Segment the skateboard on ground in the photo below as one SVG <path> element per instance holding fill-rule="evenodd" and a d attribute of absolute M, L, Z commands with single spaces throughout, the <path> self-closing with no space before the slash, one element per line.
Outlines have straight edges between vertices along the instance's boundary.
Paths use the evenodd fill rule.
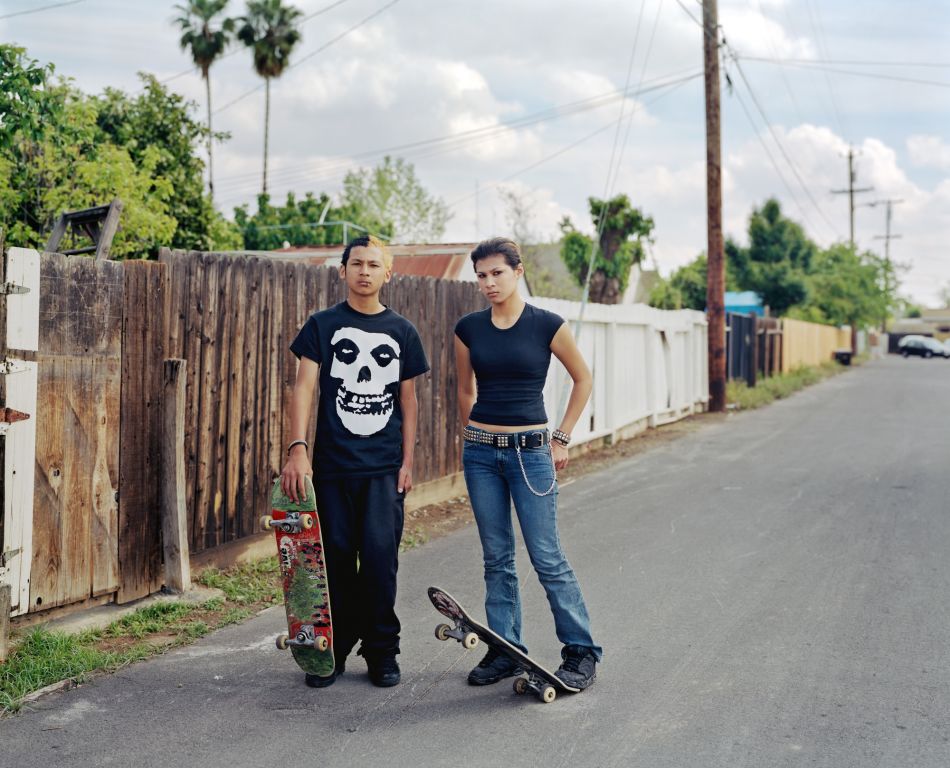
<path fill-rule="evenodd" d="M 532 692 L 544 703 L 554 702 L 558 692 L 578 693 L 580 689 L 568 685 L 551 672 L 491 630 L 473 619 L 451 595 L 435 586 L 428 588 L 428 595 L 435 608 L 442 614 L 453 621 L 454 625 L 440 624 L 435 628 L 435 636 L 440 640 L 456 639 L 467 649 L 471 650 L 477 646 L 480 640 L 499 653 L 516 662 L 525 669 L 525 675 L 513 679 L 513 690 L 518 694 Z"/>
<path fill-rule="evenodd" d="M 333 636 L 329 593 L 320 523 L 316 508 L 315 494 L 311 479 L 306 477 L 306 496 L 296 504 L 282 492 L 279 477 L 275 482 L 270 496 L 271 514 L 261 517 L 261 525 L 264 530 L 273 530 L 275 534 L 289 633 L 279 635 L 275 643 L 280 650 L 290 649 L 297 664 L 304 672 L 322 677 L 331 675 L 334 671 Z"/>

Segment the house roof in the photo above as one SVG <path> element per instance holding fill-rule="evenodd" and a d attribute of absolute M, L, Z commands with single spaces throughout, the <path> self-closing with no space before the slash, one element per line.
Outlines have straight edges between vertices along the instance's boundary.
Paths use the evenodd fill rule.
<path fill-rule="evenodd" d="M 389 249 L 393 256 L 393 271 L 397 274 L 435 277 L 435 278 L 470 281 L 474 279 L 474 275 L 468 266 L 470 254 L 476 244 L 472 243 L 453 243 L 449 244 L 390 244 Z M 341 244 L 332 246 L 293 246 L 268 252 L 281 258 L 302 259 L 311 264 L 318 265 L 328 265 L 339 264 L 344 248 Z"/>

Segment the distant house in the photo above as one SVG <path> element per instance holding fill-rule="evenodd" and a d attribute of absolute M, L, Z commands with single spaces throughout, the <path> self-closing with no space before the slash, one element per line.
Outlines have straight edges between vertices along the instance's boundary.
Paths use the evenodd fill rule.
<path fill-rule="evenodd" d="M 889 329 L 891 335 L 895 342 L 903 336 L 913 334 L 928 336 L 941 340 L 950 339 L 950 307 L 935 309 L 925 309 L 921 311 L 921 318 L 904 318 L 893 321 Z"/>
<path fill-rule="evenodd" d="M 388 247 L 393 256 L 393 268 L 395 273 L 404 275 L 425 276 L 451 280 L 474 281 L 475 276 L 468 256 L 476 244 L 472 243 L 456 243 L 458 244 L 392 245 Z M 330 246 L 290 246 L 267 252 L 268 255 L 291 259 L 299 259 L 315 265 L 338 266 L 344 249 L 342 245 Z"/>

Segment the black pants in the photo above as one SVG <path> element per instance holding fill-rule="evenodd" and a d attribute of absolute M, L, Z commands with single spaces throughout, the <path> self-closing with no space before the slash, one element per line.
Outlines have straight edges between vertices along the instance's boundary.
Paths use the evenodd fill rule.
<path fill-rule="evenodd" d="M 317 479 L 315 490 L 325 549 L 334 637 L 335 656 L 339 662 L 361 641 L 361 654 L 370 656 L 385 653 L 398 653 L 400 625 L 395 609 L 398 550 L 404 524 L 404 495 L 397 491 L 398 474 L 394 472 L 380 477 Z"/>

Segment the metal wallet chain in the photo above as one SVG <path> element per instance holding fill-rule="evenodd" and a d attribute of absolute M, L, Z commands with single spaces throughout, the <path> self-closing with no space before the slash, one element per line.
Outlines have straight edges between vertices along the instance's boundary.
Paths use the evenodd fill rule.
<path fill-rule="evenodd" d="M 553 457 L 553 451 L 550 451 L 552 466 L 554 473 L 554 477 L 550 486 L 545 492 L 540 492 L 534 489 L 529 480 L 524 466 L 521 454 L 520 447 L 516 442 L 515 447 L 522 475 L 530 492 L 536 496 L 541 497 L 545 497 L 549 495 L 554 491 L 557 481 L 556 470 Z"/>

